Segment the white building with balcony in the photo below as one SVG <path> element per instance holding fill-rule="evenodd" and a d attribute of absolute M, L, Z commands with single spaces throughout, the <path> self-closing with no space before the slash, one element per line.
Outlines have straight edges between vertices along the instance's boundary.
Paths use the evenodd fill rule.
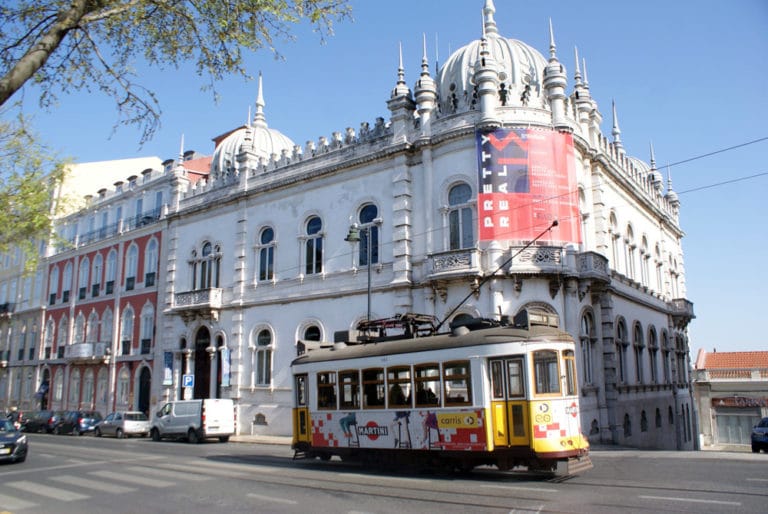
<path fill-rule="evenodd" d="M 300 340 L 332 340 L 334 331 L 352 329 L 361 320 L 415 311 L 443 319 L 466 315 L 496 318 L 533 306 L 559 314 L 562 326 L 577 339 L 582 387 L 581 422 L 592 441 L 652 448 L 693 449 L 695 420 L 689 383 L 688 324 L 694 315 L 686 294 L 679 201 L 669 182 L 666 187 L 651 152 L 649 163 L 625 154 L 615 106 L 609 136 L 603 134 L 601 111 L 590 95 L 585 62 L 576 62 L 569 76 L 551 35 L 546 57 L 531 45 L 503 36 L 492 0 L 483 9 L 484 28 L 478 39 L 455 51 L 433 76 L 426 56 L 409 68 L 419 76 L 410 86 L 405 79 L 405 63 L 392 70 L 393 88 L 381 94 L 389 111 L 372 122 L 344 129 L 300 146 L 289 138 L 291 127 L 269 128 L 261 77 L 253 120 L 217 138 L 208 179 L 191 185 L 180 172 L 167 220 L 163 318 L 155 372 L 158 399 L 229 397 L 236 401 L 240 433 L 291 434 L 291 361 L 303 349 Z M 356 243 L 345 237 L 354 225 L 361 237 Z M 182 387 L 182 377 L 194 375 L 194 387 Z M 497 276 L 479 291 L 478 282 L 493 273 Z"/>

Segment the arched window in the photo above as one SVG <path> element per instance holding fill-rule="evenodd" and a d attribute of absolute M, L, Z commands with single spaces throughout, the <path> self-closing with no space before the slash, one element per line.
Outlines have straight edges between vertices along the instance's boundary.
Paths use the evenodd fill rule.
<path fill-rule="evenodd" d="M 94 381 L 93 370 L 85 370 L 83 381 L 83 385 L 82 398 L 84 406 L 89 407 L 93 404 L 94 396 Z"/>
<path fill-rule="evenodd" d="M 62 302 L 65 303 L 69 301 L 72 284 L 73 272 L 73 266 L 71 261 L 66 263 L 64 270 L 62 285 Z"/>
<path fill-rule="evenodd" d="M 98 375 L 96 389 L 96 404 L 106 404 L 107 400 L 107 385 L 108 373 L 106 369 L 101 369 Z"/>
<path fill-rule="evenodd" d="M 58 369 L 55 374 L 53 384 L 53 401 L 57 402 L 61 402 L 63 398 L 63 384 L 64 374 L 63 370 Z"/>
<path fill-rule="evenodd" d="M 144 287 L 150 287 L 155 285 L 158 266 L 158 245 L 157 240 L 153 238 L 149 242 L 145 250 L 144 274 L 145 272 L 144 281 Z"/>
<path fill-rule="evenodd" d="M 671 382 L 670 355 L 671 351 L 668 338 L 667 333 L 663 331 L 662 334 L 662 358 L 664 378 L 664 383 L 670 384 Z"/>
<path fill-rule="evenodd" d="M 656 270 L 656 291 L 660 293 L 663 292 L 663 261 L 662 259 L 659 245 L 657 244 L 654 251 L 654 258 Z"/>
<path fill-rule="evenodd" d="M 595 336 L 594 321 L 591 313 L 587 312 L 582 316 L 580 340 L 582 356 L 583 374 L 583 379 L 585 384 L 593 384 L 593 372 Z"/>
<path fill-rule="evenodd" d="M 616 333 L 616 349 L 618 360 L 618 366 L 619 382 L 623 384 L 627 383 L 626 363 L 627 357 L 627 348 L 629 344 L 627 337 L 627 331 L 625 323 L 623 319 L 618 321 Z"/>
<path fill-rule="evenodd" d="M 90 269 L 90 260 L 86 255 L 80 262 L 79 270 L 78 275 L 78 298 L 82 300 L 86 297 L 88 285 L 88 276 Z"/>
<path fill-rule="evenodd" d="M 272 352 L 273 354 L 272 333 L 267 329 L 262 329 L 257 333 L 255 342 L 256 378 L 256 384 L 266 386 L 271 384 Z"/>
<path fill-rule="evenodd" d="M 258 281 L 274 280 L 275 237 L 274 228 L 266 227 L 261 230 L 259 237 L 259 242 L 257 246 L 258 256 Z"/>
<path fill-rule="evenodd" d="M 69 406 L 73 408 L 79 408 L 81 378 L 79 369 L 74 369 L 71 373 L 70 377 L 69 392 L 69 399 L 68 397 Z"/>
<path fill-rule="evenodd" d="M 93 265 L 91 276 L 91 295 L 94 297 L 98 296 L 100 291 L 101 277 L 103 269 L 103 256 L 98 252 L 94 258 Z"/>
<path fill-rule="evenodd" d="M 311 341 L 321 341 L 321 329 L 316 325 L 312 325 L 307 327 L 304 331 L 303 335 L 302 340 Z M 297 355 L 301 355 L 305 353 L 306 348 L 303 342 L 299 341 L 297 344 Z"/>
<path fill-rule="evenodd" d="M 658 383 L 658 371 L 657 367 L 658 357 L 658 341 L 655 327 L 651 326 L 648 333 L 648 344 L 650 363 L 651 383 Z"/>
<path fill-rule="evenodd" d="M 53 345 L 55 334 L 55 324 L 53 319 L 49 318 L 46 323 L 45 336 L 45 345 L 46 349 L 50 349 Z M 50 355 L 45 357 L 46 359 L 50 358 Z"/>
<path fill-rule="evenodd" d="M 612 212 L 609 217 L 609 234 L 611 245 L 611 254 L 612 260 L 611 265 L 614 270 L 619 271 L 619 249 L 620 235 L 618 231 L 618 223 L 615 214 Z"/>
<path fill-rule="evenodd" d="M 473 247 L 475 243 L 474 238 L 474 217 L 471 203 L 472 191 L 469 185 L 463 183 L 453 186 L 449 191 L 448 197 L 449 203 L 448 219 L 449 223 L 449 249 L 453 250 Z"/>
<path fill-rule="evenodd" d="M 116 392 L 117 396 L 117 403 L 122 406 L 127 407 L 129 398 L 130 386 L 130 378 L 128 370 L 126 368 L 122 368 L 118 375 Z"/>
<path fill-rule="evenodd" d="M 114 318 L 112 310 L 108 307 L 104 312 L 102 319 L 102 325 L 101 329 L 100 342 L 106 343 L 108 348 L 111 348 L 112 339 L 113 335 L 113 328 Z"/>
<path fill-rule="evenodd" d="M 98 342 L 98 335 L 99 321 L 98 314 L 94 311 L 92 311 L 89 316 L 86 328 L 86 342 L 93 343 Z"/>
<path fill-rule="evenodd" d="M 49 304 L 51 305 L 55 304 L 56 297 L 58 292 L 59 278 L 59 270 L 58 266 L 52 266 L 49 281 Z"/>
<path fill-rule="evenodd" d="M 643 364 L 645 343 L 643 339 L 642 328 L 639 323 L 635 323 L 633 331 L 633 346 L 635 362 L 635 367 L 636 383 L 641 384 L 644 382 L 644 368 Z"/>
<path fill-rule="evenodd" d="M 146 304 L 142 309 L 140 323 L 141 345 L 140 350 L 142 355 L 150 354 L 151 350 L 154 330 L 154 308 L 152 304 Z"/>
<path fill-rule="evenodd" d="M 81 311 L 77 316 L 75 321 L 74 334 L 74 344 L 80 344 L 85 342 L 85 317 Z"/>
<path fill-rule="evenodd" d="M 121 320 L 121 329 L 120 333 L 121 349 L 120 355 L 130 355 L 131 351 L 133 337 L 134 311 L 130 306 L 127 306 L 123 312 Z"/>
<path fill-rule="evenodd" d="M 221 250 L 218 245 L 214 247 L 211 242 L 205 242 L 202 247 L 199 256 L 196 251 L 192 253 L 191 269 L 193 280 L 193 289 L 210 289 L 219 287 L 220 279 Z M 198 270 L 199 268 L 199 282 L 195 283 Z"/>
<path fill-rule="evenodd" d="M 651 256 L 649 252 L 648 243 L 646 236 L 642 236 L 640 251 L 641 267 L 641 281 L 642 285 L 646 286 L 650 286 L 650 278 L 649 271 L 650 273 L 649 262 Z"/>
<path fill-rule="evenodd" d="M 636 244 L 634 240 L 634 233 L 631 225 L 627 225 L 625 242 L 626 274 L 629 278 L 634 280 L 636 277 L 635 273 L 636 249 Z"/>
<path fill-rule="evenodd" d="M 116 250 L 112 249 L 109 253 L 107 259 L 105 291 L 106 294 L 112 294 L 114 290 L 114 285 L 116 280 L 117 266 L 117 254 Z"/>
<path fill-rule="evenodd" d="M 126 272 L 125 288 L 129 291 L 134 289 L 136 281 L 138 264 L 138 247 L 133 243 L 128 249 L 126 256 Z"/>
<path fill-rule="evenodd" d="M 64 345 L 66 346 L 68 338 L 68 321 L 67 316 L 62 316 L 59 322 L 58 329 L 57 346 L 59 352 L 63 352 Z M 63 357 L 63 354 L 60 356 Z"/>
<path fill-rule="evenodd" d="M 378 207 L 372 204 L 367 204 L 361 210 L 359 216 L 360 233 L 359 256 L 359 266 L 368 266 L 369 244 L 370 248 L 371 263 L 375 264 L 379 262 L 379 248 L 380 244 L 379 235 L 379 226 L 376 222 L 378 215 Z"/>
<path fill-rule="evenodd" d="M 305 272 L 307 275 L 321 273 L 322 269 L 323 245 L 322 220 L 318 217 L 314 216 L 307 221 L 306 226 L 305 257 Z"/>

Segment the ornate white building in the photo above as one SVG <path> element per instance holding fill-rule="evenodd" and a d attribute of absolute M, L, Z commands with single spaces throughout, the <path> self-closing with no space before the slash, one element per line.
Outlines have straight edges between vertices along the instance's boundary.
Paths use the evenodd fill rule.
<path fill-rule="evenodd" d="M 602 116 L 590 93 L 585 62 L 577 60 L 569 77 L 551 35 L 548 58 L 526 43 L 501 36 L 492 0 L 485 1 L 482 37 L 455 51 L 433 76 L 424 49 L 418 80 L 408 87 L 401 57 L 387 101 L 388 115 L 301 146 L 267 124 L 261 77 L 253 121 L 217 138 L 208 180 L 191 184 L 182 161 L 175 168 L 160 270 L 162 317 L 155 360 L 152 398 L 230 397 L 236 400 L 240 433 L 291 434 L 291 362 L 302 349 L 300 340 L 333 340 L 334 331 L 354 328 L 359 320 L 412 312 L 444 317 L 512 315 L 531 304 L 555 312 L 578 343 L 582 426 L 593 442 L 670 449 L 694 449 L 695 420 L 690 388 L 687 326 L 694 314 L 686 295 L 678 197 L 656 168 L 652 151 L 649 164 L 625 154 L 614 107 L 610 138 L 601 130 Z M 350 227 L 360 230 L 360 242 L 347 242 Z M 479 290 L 478 282 L 493 273 L 495 277 Z"/>

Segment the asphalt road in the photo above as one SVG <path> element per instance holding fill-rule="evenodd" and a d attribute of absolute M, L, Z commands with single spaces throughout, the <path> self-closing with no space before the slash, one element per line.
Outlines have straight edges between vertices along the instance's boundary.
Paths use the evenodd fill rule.
<path fill-rule="evenodd" d="M 578 476 L 560 480 L 483 468 L 467 475 L 413 470 L 377 470 L 335 460 L 328 462 L 295 460 L 288 445 L 207 442 L 196 446 L 181 442 L 153 442 L 147 439 L 116 439 L 29 434 L 31 451 L 26 463 L 0 465 L 0 511 L 16 514 L 55 513 L 259 513 L 497 513 L 555 512 L 574 513 L 619 513 L 679 512 L 692 513 L 765 512 L 768 499 L 768 454 L 693 452 L 651 452 L 630 450 L 596 449 L 591 456 L 596 467 Z"/>

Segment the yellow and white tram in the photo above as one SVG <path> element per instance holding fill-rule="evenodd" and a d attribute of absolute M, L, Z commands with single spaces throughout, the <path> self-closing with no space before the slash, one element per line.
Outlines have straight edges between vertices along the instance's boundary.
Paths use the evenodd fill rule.
<path fill-rule="evenodd" d="M 400 317 L 407 335 L 391 337 L 367 337 L 361 342 L 307 343 L 307 351 L 292 362 L 294 381 L 293 444 L 296 455 L 327 460 L 333 456 L 379 463 L 443 466 L 466 470 L 481 465 L 496 465 L 501 471 L 524 465 L 530 470 L 569 474 L 591 468 L 588 440 L 581 433 L 573 338 L 558 328 L 557 316 L 548 313 L 523 311 L 510 327 L 481 321 L 454 327 L 450 333 L 416 337 L 422 329 L 418 315 Z M 380 319 L 377 326 L 380 336 L 390 324 Z"/>

